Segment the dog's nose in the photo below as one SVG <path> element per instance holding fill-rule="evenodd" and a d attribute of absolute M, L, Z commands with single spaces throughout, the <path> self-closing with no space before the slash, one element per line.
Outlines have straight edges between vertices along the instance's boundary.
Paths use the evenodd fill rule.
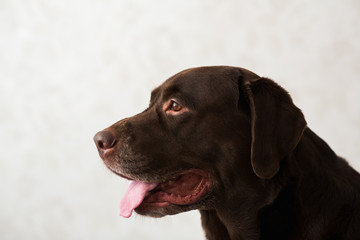
<path fill-rule="evenodd" d="M 116 138 L 111 132 L 107 131 L 99 131 L 94 137 L 94 141 L 96 145 L 99 150 L 105 150 L 113 148 L 116 144 L 117 142 Z"/>

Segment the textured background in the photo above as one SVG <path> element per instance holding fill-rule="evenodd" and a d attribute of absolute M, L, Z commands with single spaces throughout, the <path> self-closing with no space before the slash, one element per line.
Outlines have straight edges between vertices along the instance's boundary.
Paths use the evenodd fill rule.
<path fill-rule="evenodd" d="M 31 1 L 11 0 L 0 0 L 0 239 L 62 239 L 204 239 L 197 211 L 159 219 L 151 219 L 135 215 L 129 219 L 118 217 L 119 202 L 129 183 L 110 173 L 101 162 L 92 140 L 93 134 L 114 122 L 143 110 L 148 104 L 150 90 L 175 73 L 185 68 L 206 65 L 232 65 L 245 67 L 263 76 L 273 78 L 291 93 L 295 102 L 303 111 L 310 127 L 330 144 L 339 155 L 346 157 L 353 166 L 360 170 L 360 78 L 360 2 L 356 0 L 326 0 L 222 1 L 218 0 L 188 1 L 148 1 L 132 0 L 80 1 L 35 0 Z"/>

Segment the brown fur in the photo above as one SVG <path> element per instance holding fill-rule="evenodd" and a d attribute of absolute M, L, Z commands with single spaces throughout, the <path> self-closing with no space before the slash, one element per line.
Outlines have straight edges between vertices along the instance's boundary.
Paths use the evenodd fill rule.
<path fill-rule="evenodd" d="M 95 139 L 100 153 L 106 165 L 115 173 L 126 178 L 150 182 L 161 182 L 189 169 L 199 169 L 207 173 L 211 182 L 211 190 L 197 202 L 189 205 L 171 205 L 167 207 L 152 209 L 140 206 L 136 211 L 141 214 L 158 217 L 196 209 L 200 210 L 203 228 L 207 239 L 231 240 L 240 239 L 360 239 L 360 175 L 348 165 L 346 161 L 336 155 L 327 144 L 307 127 L 303 114 L 293 103 L 287 92 L 270 79 L 260 77 L 245 69 L 225 66 L 195 68 L 178 73 L 152 92 L 149 108 L 137 115 L 120 121 L 96 135 Z M 186 111 L 180 112 L 166 112 L 164 106 L 170 99 L 174 99 L 182 105 Z"/>

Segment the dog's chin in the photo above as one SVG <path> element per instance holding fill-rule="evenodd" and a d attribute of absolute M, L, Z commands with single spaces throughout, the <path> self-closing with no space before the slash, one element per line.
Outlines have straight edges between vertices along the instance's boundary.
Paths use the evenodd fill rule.
<path fill-rule="evenodd" d="M 159 218 L 169 215 L 173 215 L 194 210 L 205 210 L 211 208 L 211 198 L 210 194 L 206 197 L 198 202 L 188 205 L 176 205 L 168 203 L 161 203 L 157 204 L 143 203 L 138 207 L 135 210 L 136 213 L 141 215 L 150 217 Z"/>

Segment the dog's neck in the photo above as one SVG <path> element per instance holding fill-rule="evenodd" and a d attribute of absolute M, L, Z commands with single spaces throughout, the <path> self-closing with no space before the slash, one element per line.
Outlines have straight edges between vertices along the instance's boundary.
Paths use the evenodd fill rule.
<path fill-rule="evenodd" d="M 350 224 L 352 215 L 360 214 L 359 206 L 352 204 L 360 199 L 360 176 L 355 170 L 350 167 L 346 161 L 338 157 L 324 141 L 308 128 L 307 128 L 296 149 L 283 161 L 281 170 L 273 181 L 275 185 L 277 181 L 282 185 L 282 189 L 277 197 L 272 204 L 262 210 L 260 216 L 260 226 L 261 234 L 260 239 L 325 239 L 330 236 L 336 237 L 338 233 L 336 231 L 337 227 L 342 224 Z M 331 222 L 330 219 L 342 219 L 343 223 L 337 222 Z M 264 219 L 272 219 L 265 223 Z M 341 236 L 346 233 L 340 233 Z"/>
<path fill-rule="evenodd" d="M 259 229 L 258 222 L 253 220 L 257 217 L 252 218 L 250 217 L 239 221 L 239 218 L 234 215 L 232 220 L 228 217 L 223 219 L 223 216 L 219 216 L 218 212 L 215 210 L 200 210 L 201 216 L 202 225 L 205 235 L 208 240 L 240 240 L 247 239 L 252 240 L 259 239 L 260 233 Z"/>
<path fill-rule="evenodd" d="M 231 240 L 230 239 L 230 237 L 228 233 L 227 229 L 223 223 L 219 218 L 217 214 L 216 210 L 200 210 L 202 225 L 205 235 L 208 240 L 217 239 Z"/>
<path fill-rule="evenodd" d="M 347 163 L 336 155 L 325 142 L 309 129 L 306 130 L 298 146 L 283 162 L 282 168 L 276 177 L 265 182 L 267 189 L 272 188 L 271 192 L 273 196 L 259 204 L 258 202 L 242 204 L 246 200 L 241 197 L 237 198 L 233 196 L 233 202 L 226 201 L 214 210 L 201 210 L 202 225 L 208 240 L 221 239 L 225 240 L 258 239 L 320 239 L 330 233 L 312 230 L 320 220 L 322 224 L 327 224 L 331 227 L 331 223 L 323 223 L 327 219 L 332 219 L 328 214 L 340 214 L 346 204 L 353 201 L 355 197 L 360 197 L 360 175 L 346 164 Z M 341 175 L 335 180 L 333 171 L 340 168 L 349 175 Z M 349 207 L 344 211 L 356 211 L 360 214 L 359 207 Z M 351 221 L 345 215 L 343 221 Z M 319 193 L 318 189 L 327 189 Z M 328 205 L 324 206 L 324 197 Z M 341 195 L 341 200 L 335 200 Z M 308 149 L 313 149 L 309 153 Z M 242 208 L 247 205 L 247 209 Z"/>

